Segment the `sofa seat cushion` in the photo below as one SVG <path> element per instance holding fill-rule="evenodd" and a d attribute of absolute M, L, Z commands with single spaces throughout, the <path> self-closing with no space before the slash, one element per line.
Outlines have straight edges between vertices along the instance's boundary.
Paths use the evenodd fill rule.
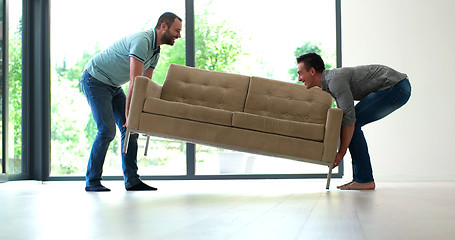
<path fill-rule="evenodd" d="M 324 134 L 324 125 L 320 124 L 301 122 L 280 119 L 240 112 L 234 112 L 232 120 L 232 126 L 245 129 L 249 129 L 263 132 L 277 134 L 287 136 L 300 138 L 309 140 L 322 141 Z"/>
<path fill-rule="evenodd" d="M 150 97 L 146 99 L 143 110 L 144 112 L 167 116 L 191 120 L 222 125 L 231 126 L 232 118 L 232 112 L 225 110 L 206 107 L 197 105 L 193 105 L 180 102 L 176 102 L 163 100 L 156 98 Z"/>

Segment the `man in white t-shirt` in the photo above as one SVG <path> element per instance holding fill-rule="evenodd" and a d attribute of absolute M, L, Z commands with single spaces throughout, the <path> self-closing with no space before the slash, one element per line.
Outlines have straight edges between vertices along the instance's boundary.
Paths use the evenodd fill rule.
<path fill-rule="evenodd" d="M 122 38 L 106 49 L 93 57 L 86 65 L 81 80 L 81 87 L 91 108 L 92 114 L 98 130 L 95 140 L 92 146 L 86 174 L 86 191 L 111 191 L 101 184 L 103 164 L 110 142 L 115 138 L 116 124 L 121 133 L 121 145 L 125 140 L 126 130 L 125 125 L 128 115 L 135 76 L 145 76 L 151 79 L 160 55 L 160 46 L 164 44 L 174 45 L 175 40 L 181 37 L 182 19 L 169 11 L 161 15 L 155 28 L 147 31 L 141 32 Z M 133 134 L 130 138 L 127 153 L 122 155 L 122 164 L 125 186 L 127 191 L 150 190 L 158 190 L 155 188 L 147 185 L 141 181 L 138 174 L 137 159 L 137 134 Z M 129 87 L 126 96 L 121 86 L 129 81 Z"/>

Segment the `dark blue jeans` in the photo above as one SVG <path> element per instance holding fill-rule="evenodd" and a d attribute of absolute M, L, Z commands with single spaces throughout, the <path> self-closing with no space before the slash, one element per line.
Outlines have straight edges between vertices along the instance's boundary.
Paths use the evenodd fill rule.
<path fill-rule="evenodd" d="M 88 163 L 86 175 L 86 186 L 97 186 L 101 184 L 103 166 L 110 143 L 114 138 L 116 133 L 116 124 L 119 129 L 121 134 L 121 141 L 122 147 L 125 139 L 126 129 L 124 126 L 126 120 L 125 113 L 126 95 L 121 87 L 114 87 L 103 83 L 94 78 L 86 71 L 84 71 L 81 80 L 81 88 L 90 106 L 93 118 L 96 124 L 98 132 L 92 146 Z M 122 165 L 125 184 L 125 188 L 137 185 L 140 181 L 137 173 L 138 169 L 137 164 L 137 151 L 138 147 L 137 142 L 138 134 L 131 134 L 129 142 L 127 154 L 122 154 Z"/>
<path fill-rule="evenodd" d="M 349 150 L 351 155 L 353 171 L 353 181 L 361 183 L 371 182 L 374 181 L 373 175 L 367 143 L 363 134 L 362 127 L 367 124 L 383 118 L 396 110 L 405 104 L 411 96 L 411 86 L 409 80 L 405 79 L 397 84 L 392 88 L 377 92 L 371 93 L 364 98 L 355 106 L 356 120 L 354 133 L 349 146 Z"/>

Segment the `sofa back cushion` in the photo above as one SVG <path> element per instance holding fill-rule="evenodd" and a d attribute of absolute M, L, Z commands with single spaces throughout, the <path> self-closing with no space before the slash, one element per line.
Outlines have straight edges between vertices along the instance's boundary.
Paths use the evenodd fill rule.
<path fill-rule="evenodd" d="M 245 106 L 245 112 L 269 117 L 309 123 L 325 124 L 328 110 L 331 107 L 332 99 L 331 95 L 316 87 L 308 89 L 303 85 L 273 80 L 257 77 L 252 77 Z"/>
<path fill-rule="evenodd" d="M 180 65 L 171 64 L 168 71 L 162 90 L 161 99 L 169 101 L 182 102 L 184 103 L 231 111 L 243 111 L 249 84 L 249 77 L 236 74 L 218 72 L 199 69 Z"/>

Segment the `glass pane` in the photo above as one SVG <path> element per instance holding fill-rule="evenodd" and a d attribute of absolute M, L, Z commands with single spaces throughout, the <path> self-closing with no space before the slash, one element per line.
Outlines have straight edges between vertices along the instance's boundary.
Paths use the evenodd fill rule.
<path fill-rule="evenodd" d="M 327 174 L 328 170 L 327 166 L 320 165 L 303 162 L 280 158 L 247 153 L 234 151 L 229 150 L 198 145 L 197 147 L 196 174 L 201 175 L 235 174 Z M 337 173 L 338 169 L 334 169 L 334 173 Z"/>
<path fill-rule="evenodd" d="M 133 0 L 126 2 L 122 0 L 95 0 L 64 1 L 55 0 L 51 1 L 51 100 L 52 106 L 51 121 L 51 176 L 85 175 L 86 168 L 91 147 L 97 131 L 91 112 L 84 95 L 80 91 L 79 81 L 85 65 L 93 55 L 104 49 L 120 38 L 133 33 L 154 28 L 159 17 L 163 13 L 168 11 L 173 12 L 183 19 L 185 12 L 185 2 L 181 0 L 171 0 L 158 4 L 154 1 L 146 0 Z M 154 138 L 150 142 L 147 156 L 143 156 L 146 138 L 141 136 L 138 141 L 139 146 L 138 161 L 140 175 L 180 175 L 186 173 L 185 145 L 180 142 L 170 141 Z M 185 44 L 183 39 L 178 39 L 172 48 L 166 46 L 162 47 L 159 63 L 153 75 L 153 80 L 162 84 L 169 63 L 168 56 L 171 52 L 176 58 L 183 56 L 183 64 L 185 55 L 184 50 Z M 117 129 L 116 138 L 111 142 L 104 166 L 103 176 L 122 175 L 120 134 Z"/>
<path fill-rule="evenodd" d="M 290 82 L 297 82 L 296 57 L 306 52 L 318 52 L 323 58 L 327 69 L 336 67 L 336 34 L 335 1 L 331 0 L 303 0 L 261 1 L 259 10 L 251 11 L 258 8 L 256 1 L 229 0 L 230 1 L 197 0 L 195 4 L 196 40 L 196 67 L 225 72 L 239 73 L 244 75 L 261 77 Z M 196 174 L 229 174 L 234 173 L 273 174 L 328 173 L 328 167 L 285 159 L 241 153 L 203 146 L 198 146 L 196 154 Z M 225 159 L 233 166 L 224 165 Z"/>
<path fill-rule="evenodd" d="M 303 0 L 261 1 L 259 10 L 250 10 L 259 8 L 256 1 L 229 0 L 230 1 L 197 0 L 195 4 L 196 40 L 196 66 L 200 68 L 223 71 L 276 79 L 277 80 L 297 82 L 296 57 L 305 52 L 314 51 L 320 53 L 327 64 L 327 68 L 336 68 L 336 34 L 335 1 L 331 0 Z M 231 14 L 235 12 L 235 18 Z"/>
<path fill-rule="evenodd" d="M 9 91 L 8 96 L 8 156 L 6 169 L 8 173 L 22 173 L 22 1 L 9 1 L 9 27 L 9 52 L 8 87 Z"/>
<path fill-rule="evenodd" d="M 170 141 L 166 139 L 162 139 L 155 137 L 150 137 L 147 152 L 145 152 L 146 141 L 146 137 L 141 137 L 139 140 L 139 150 L 138 154 L 139 174 L 142 175 L 186 175 L 186 143 L 179 141 Z"/>

